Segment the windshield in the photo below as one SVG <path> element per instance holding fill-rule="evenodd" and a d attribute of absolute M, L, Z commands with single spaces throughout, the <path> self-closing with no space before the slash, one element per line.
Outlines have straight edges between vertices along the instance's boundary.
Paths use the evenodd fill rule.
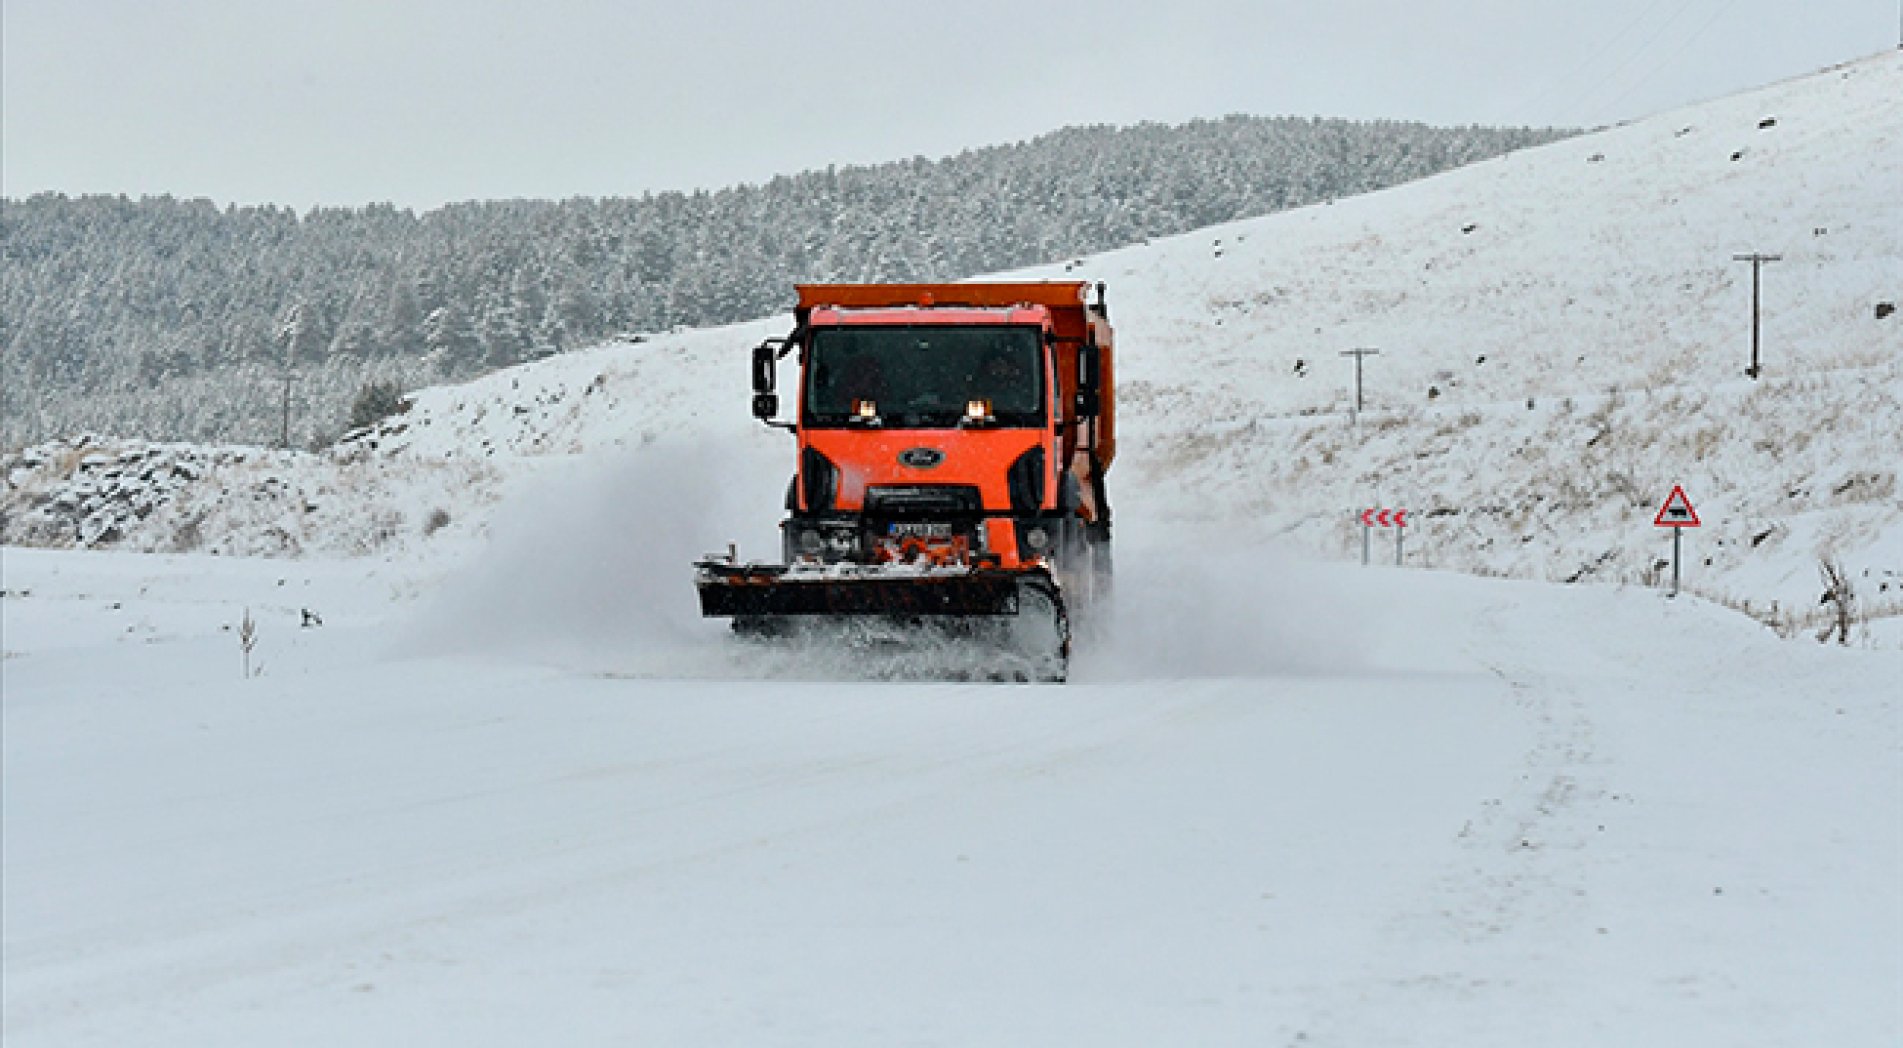
<path fill-rule="evenodd" d="M 920 325 L 823 328 L 814 333 L 806 373 L 805 422 L 814 426 L 845 426 L 871 406 L 881 426 L 913 428 L 951 428 L 965 419 L 970 401 L 985 401 L 997 426 L 1034 426 L 1044 423 L 1044 395 L 1040 329 L 1032 326 L 966 326 Z"/>

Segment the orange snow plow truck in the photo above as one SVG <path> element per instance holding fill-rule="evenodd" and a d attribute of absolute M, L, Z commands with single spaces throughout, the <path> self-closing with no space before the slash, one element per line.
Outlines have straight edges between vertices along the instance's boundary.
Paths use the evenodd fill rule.
<path fill-rule="evenodd" d="M 797 469 L 787 489 L 781 564 L 742 563 L 733 554 L 696 563 L 702 614 L 731 618 L 736 632 L 780 636 L 833 620 L 858 621 L 965 635 L 999 660 L 992 675 L 1021 680 L 1063 680 L 1069 663 L 1070 615 L 1106 597 L 1111 573 L 1111 519 L 1104 479 L 1114 457 L 1113 345 L 1103 286 L 1072 282 L 799 286 L 792 334 L 761 343 L 753 355 L 753 413 L 766 424 L 790 430 L 798 442 Z M 793 354 L 800 365 L 791 422 L 779 421 L 778 363 Z"/>

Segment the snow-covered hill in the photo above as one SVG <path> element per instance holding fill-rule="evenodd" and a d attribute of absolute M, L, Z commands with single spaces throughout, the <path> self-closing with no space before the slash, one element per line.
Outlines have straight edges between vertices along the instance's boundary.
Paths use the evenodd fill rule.
<path fill-rule="evenodd" d="M 1814 603 L 1817 556 L 1838 555 L 1893 609 L 1903 577 L 1903 495 L 1897 481 L 1903 437 L 1903 299 L 1903 54 L 1890 53 L 1787 83 L 1493 161 L 1403 188 L 1093 260 L 1089 270 L 1119 290 L 1131 455 L 1124 478 L 1181 513 L 1216 508 L 1346 555 L 1360 540 L 1349 510 L 1362 505 L 1407 506 L 1420 526 L 1408 545 L 1424 564 L 1540 578 L 1637 581 L 1651 576 L 1671 544 L 1650 522 L 1673 484 L 1684 484 L 1706 525 L 1691 537 L 1693 587 L 1738 599 Z M 1751 270 L 1735 253 L 1781 253 L 1764 271 L 1763 381 L 1748 381 Z M 1367 363 L 1368 412 L 1351 424 L 1352 363 L 1341 350 L 1378 347 Z"/>
<path fill-rule="evenodd" d="M 82 549 L 5 549 L 0 597 L 0 1009 L 7 1045 L 506 1044 L 1263 1044 L 1297 1046 L 1896 1045 L 1903 1036 L 1903 650 L 1903 615 L 1874 622 L 1867 650 L 1785 642 L 1717 604 L 1621 585 L 1571 585 L 1357 566 L 1353 511 L 1375 502 L 1414 509 L 1408 564 L 1591 582 L 1644 580 L 1667 544 L 1649 524 L 1670 483 L 1684 483 L 1702 516 L 1688 582 L 1770 619 L 1814 603 L 1817 556 L 1838 556 L 1880 614 L 1902 569 L 1903 318 L 1877 309 L 1903 292 L 1903 54 L 1883 57 L 1368 197 L 1048 267 L 1108 281 L 1123 354 L 1117 601 L 1081 636 L 1069 685 L 1013 688 L 887 679 L 878 653 L 744 645 L 694 609 L 686 562 L 731 538 L 768 551 L 790 458 L 786 438 L 748 417 L 747 349 L 784 319 L 610 346 L 415 395 L 410 410 L 322 455 L 77 439 L 7 460 L 6 539 Z M 1746 381 L 1748 250 L 1783 254 L 1766 273 L 1766 378 Z M 1366 412 L 1347 413 L 1354 346 L 1372 346 Z"/>
<path fill-rule="evenodd" d="M 1778 85 L 1491 161 L 1412 185 L 1012 275 L 1105 280 L 1120 333 L 1122 448 L 1113 495 L 1122 514 L 1205 519 L 1291 537 L 1330 556 L 1359 556 L 1358 509 L 1378 505 L 1411 509 L 1410 564 L 1563 581 L 1657 580 L 1670 540 L 1650 519 L 1674 483 L 1684 485 L 1706 525 L 1689 542 L 1688 587 L 1786 623 L 1816 602 L 1819 558 L 1841 559 L 1875 615 L 1903 609 L 1903 493 L 1897 485 L 1903 394 L 1903 274 L 1903 109 L 1903 55 L 1888 53 Z M 139 496 L 158 509 L 101 514 L 87 455 L 144 456 L 142 445 L 36 449 L 37 461 L 9 459 L 5 513 L 8 540 L 177 550 L 181 524 L 203 545 L 239 552 L 361 549 L 366 533 L 418 540 L 436 510 L 459 522 L 481 519 L 500 482 L 537 472 L 551 459 L 674 437 L 728 449 L 754 473 L 786 468 L 780 439 L 760 431 L 745 412 L 746 347 L 787 325 L 777 319 L 617 344 L 418 393 L 408 413 L 311 465 L 273 473 L 295 514 L 205 512 L 259 478 L 209 470 L 198 495 Z M 1764 270 L 1763 380 L 1748 381 L 1750 269 L 1732 256 L 1755 251 L 1782 255 Z M 305 525 L 301 505 L 335 506 L 337 490 L 352 490 L 358 517 Z M 1341 350 L 1378 347 L 1367 363 L 1365 412 L 1352 416 L 1353 367 Z M 776 481 L 732 527 L 775 512 Z M 474 460 L 495 472 L 443 474 L 443 464 Z"/>

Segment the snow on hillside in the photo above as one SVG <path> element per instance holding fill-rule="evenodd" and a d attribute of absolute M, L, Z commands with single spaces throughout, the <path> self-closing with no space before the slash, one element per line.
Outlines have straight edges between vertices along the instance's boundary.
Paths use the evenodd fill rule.
<path fill-rule="evenodd" d="M 1689 536 L 1687 587 L 1795 628 L 1818 600 L 1818 559 L 1840 558 L 1873 615 L 1903 611 L 1903 494 L 1898 487 L 1898 433 L 1903 431 L 1903 313 L 1884 313 L 1903 302 L 1903 115 L 1903 55 L 1888 53 L 1785 83 L 1491 161 L 1404 187 L 1010 275 L 1105 280 L 1119 331 L 1122 446 L 1112 498 L 1124 517 L 1202 518 L 1286 536 L 1328 556 L 1359 556 L 1358 509 L 1379 504 L 1411 509 L 1410 564 L 1563 581 L 1656 582 L 1671 544 L 1650 518 L 1673 484 L 1684 484 L 1706 525 Z M 448 490 L 421 498 L 362 483 L 361 518 L 325 550 L 343 550 L 395 502 L 437 504 L 456 521 L 481 516 L 500 483 L 541 471 L 551 459 L 674 438 L 730 449 L 745 476 L 791 468 L 783 437 L 763 431 L 746 413 L 746 349 L 789 323 L 776 318 L 599 348 L 416 394 L 411 410 L 350 446 L 439 488 L 444 463 L 480 461 L 495 472 L 453 476 Z M 68 479 L 10 469 L 6 507 L 9 542 L 49 535 L 96 546 L 100 532 L 71 517 Z M 1747 380 L 1750 269 L 1731 257 L 1752 250 L 1784 256 L 1764 270 L 1764 379 Z M 1366 364 L 1367 411 L 1352 416 L 1352 366 L 1341 350 L 1379 347 Z M 170 517 L 149 528 L 118 529 L 122 546 L 163 550 Z M 777 511 L 778 481 L 731 524 L 746 530 Z M 231 535 L 220 543 L 231 550 L 270 551 L 276 539 Z M 231 520 L 234 529 L 281 527 L 256 516 Z"/>
<path fill-rule="evenodd" d="M 1664 543 L 1649 524 L 1670 483 L 1684 482 L 1707 525 L 1690 537 L 1692 586 L 1730 600 L 1815 604 L 1815 558 L 1838 555 L 1880 613 L 1901 567 L 1899 317 L 1875 315 L 1903 286 L 1899 124 L 1903 55 L 1886 56 L 1383 193 L 1045 268 L 1109 281 L 1123 392 L 1116 606 L 1080 637 L 1069 685 L 1008 687 L 886 679 L 872 654 L 743 644 L 695 613 L 686 562 L 729 538 L 768 553 L 792 455 L 747 413 L 747 349 L 785 319 L 604 347 L 414 395 L 408 411 L 324 454 L 73 439 L 6 460 L 5 522 L 7 546 L 0 592 L 0 1024 L 14 1045 L 513 1044 L 1548 1046 L 1764 1044 L 1875 1048 L 1903 1041 L 1903 650 L 1903 615 L 1881 618 L 1866 651 L 1785 642 L 1717 604 L 1624 585 L 1569 586 L 1357 565 L 1351 512 L 1374 501 L 1414 509 L 1409 565 L 1607 583 L 1651 578 Z M 1747 275 L 1731 253 L 1782 252 L 1766 275 L 1766 379 L 1742 380 Z M 1345 348 L 1372 345 L 1368 410 L 1350 419 Z"/>
<path fill-rule="evenodd" d="M 396 462 L 349 447 L 325 454 L 237 446 L 219 447 L 81 436 L 31 447 L 5 459 L 6 497 L 0 511 L 7 542 L 26 545 L 278 557 L 312 554 L 357 555 L 384 553 L 442 533 L 452 535 L 473 530 L 470 517 L 497 497 L 498 472 L 483 460 Z"/>
<path fill-rule="evenodd" d="M 1352 509 L 1378 504 L 1413 509 L 1415 563 L 1550 579 L 1636 581 L 1654 576 L 1671 543 L 1649 523 L 1673 484 L 1683 483 L 1707 525 L 1690 536 L 1692 587 L 1734 599 L 1813 604 L 1818 554 L 1840 555 L 1873 600 L 1895 610 L 1903 593 L 1903 494 L 1897 487 L 1903 428 L 1903 313 L 1886 313 L 1903 299 L 1903 109 L 1903 55 L 1891 53 L 1765 89 L 1510 156 L 1397 189 L 1088 260 L 1083 269 L 1115 289 L 1129 447 L 1123 480 L 1172 513 L 1241 515 L 1339 556 L 1359 552 Z M 1764 380 L 1748 381 L 1750 270 L 1734 253 L 1782 253 L 1764 272 Z M 1360 346 L 1381 350 L 1366 362 L 1367 412 L 1352 423 L 1353 364 L 1339 353 Z"/>

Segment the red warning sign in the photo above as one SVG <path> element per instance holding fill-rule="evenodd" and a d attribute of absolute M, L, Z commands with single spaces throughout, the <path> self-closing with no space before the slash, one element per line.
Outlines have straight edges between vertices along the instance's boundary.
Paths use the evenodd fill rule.
<path fill-rule="evenodd" d="M 1404 509 L 1370 508 L 1361 512 L 1360 517 L 1364 527 L 1391 527 L 1403 528 L 1407 525 L 1405 519 L 1408 511 Z"/>
<path fill-rule="evenodd" d="M 1701 522 L 1680 485 L 1675 485 L 1670 495 L 1658 511 L 1654 521 L 1655 526 L 1676 528 L 1699 527 Z"/>

